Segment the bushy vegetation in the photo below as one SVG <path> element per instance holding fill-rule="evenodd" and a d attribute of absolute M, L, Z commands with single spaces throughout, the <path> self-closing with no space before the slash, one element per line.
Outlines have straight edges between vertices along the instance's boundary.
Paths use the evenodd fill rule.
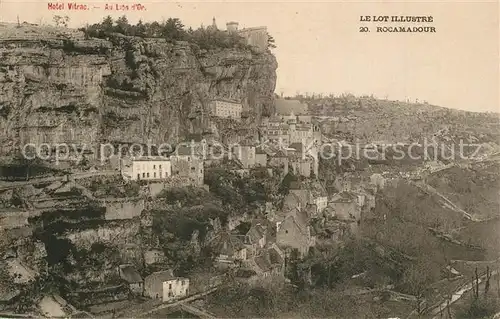
<path fill-rule="evenodd" d="M 361 296 L 348 296 L 339 291 L 327 289 L 303 290 L 295 290 L 287 286 L 269 281 L 266 285 L 251 287 L 244 284 L 234 284 L 229 287 L 220 289 L 213 294 L 207 297 L 210 311 L 228 318 L 278 318 L 282 317 L 313 318 L 387 318 L 391 313 L 390 307 L 382 302 L 378 303 L 373 302 L 373 295 Z"/>
<path fill-rule="evenodd" d="M 227 205 L 242 210 L 255 207 L 260 203 L 266 202 L 269 192 L 266 192 L 266 186 L 252 176 L 248 177 L 242 177 L 234 173 L 221 169 L 211 169 L 205 171 L 205 184 L 209 185 L 211 192 L 222 201 L 223 205 Z"/>
<path fill-rule="evenodd" d="M 228 48 L 245 48 L 247 47 L 237 33 L 230 33 L 209 27 L 207 28 L 201 27 L 195 30 L 191 28 L 186 28 L 179 18 L 169 18 L 163 22 L 144 23 L 141 19 L 137 24 L 130 24 L 125 16 L 120 17 L 115 21 L 108 15 L 102 22 L 90 25 L 80 29 L 85 33 L 86 38 L 107 38 L 113 33 L 118 33 L 129 36 L 135 36 L 143 38 L 163 38 L 170 42 L 179 41 L 188 41 L 195 44 L 201 49 Z M 268 45 L 269 48 L 276 48 L 274 38 L 269 36 Z"/>
<path fill-rule="evenodd" d="M 140 192 L 140 185 L 136 182 L 130 182 L 124 183 L 123 181 L 113 180 L 107 180 L 99 178 L 95 178 L 88 184 L 88 189 L 92 192 L 95 197 L 113 197 L 118 198 L 135 197 L 139 196 Z"/>

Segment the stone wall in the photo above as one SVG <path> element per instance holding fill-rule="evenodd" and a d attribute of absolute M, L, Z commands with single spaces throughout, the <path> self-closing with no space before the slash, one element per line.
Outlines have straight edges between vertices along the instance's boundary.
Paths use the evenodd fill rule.
<path fill-rule="evenodd" d="M 130 219 L 141 215 L 141 213 L 145 207 L 145 203 L 143 199 L 132 201 L 106 201 L 105 204 L 106 209 L 105 214 L 105 220 Z"/>

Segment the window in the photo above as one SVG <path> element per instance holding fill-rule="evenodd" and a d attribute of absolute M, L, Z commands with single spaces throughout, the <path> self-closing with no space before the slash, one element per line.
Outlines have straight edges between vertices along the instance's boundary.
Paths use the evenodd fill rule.
<path fill-rule="evenodd" d="M 150 177 L 150 173 L 148 171 L 147 175 L 148 179 Z"/>
<path fill-rule="evenodd" d="M 162 165 L 159 165 L 159 169 L 161 170 L 162 169 Z"/>
<path fill-rule="evenodd" d="M 137 174 L 137 178 L 139 181 L 140 177 L 140 174 Z"/>
<path fill-rule="evenodd" d="M 172 289 L 172 284 L 170 282 L 169 287 L 169 289 Z"/>
<path fill-rule="evenodd" d="M 154 178 L 156 178 L 156 172 L 154 172 Z"/>
<path fill-rule="evenodd" d="M 142 177 L 145 178 L 145 173 L 142 173 Z"/>
<path fill-rule="evenodd" d="M 153 169 L 156 169 L 156 165 L 153 165 Z"/>

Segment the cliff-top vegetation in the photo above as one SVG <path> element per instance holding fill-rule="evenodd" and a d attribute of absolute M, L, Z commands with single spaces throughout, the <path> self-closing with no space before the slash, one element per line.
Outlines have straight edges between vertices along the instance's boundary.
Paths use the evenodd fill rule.
<path fill-rule="evenodd" d="M 130 24 L 125 15 L 114 21 L 109 15 L 99 23 L 88 25 L 80 30 L 84 32 L 86 38 L 106 38 L 115 33 L 119 33 L 128 36 L 134 36 L 144 38 L 163 38 L 170 42 L 179 41 L 186 41 L 196 44 L 202 49 L 225 48 L 240 48 L 242 49 L 247 47 L 241 36 L 236 33 L 231 33 L 212 27 L 204 28 L 202 25 L 199 29 L 186 28 L 179 18 L 169 18 L 165 21 L 161 22 L 144 23 L 141 19 L 137 24 Z M 274 39 L 269 35 L 268 48 L 275 48 Z"/>

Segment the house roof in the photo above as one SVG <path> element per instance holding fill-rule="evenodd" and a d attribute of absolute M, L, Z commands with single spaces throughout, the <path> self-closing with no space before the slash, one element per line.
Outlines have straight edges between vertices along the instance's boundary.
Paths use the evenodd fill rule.
<path fill-rule="evenodd" d="M 357 199 L 357 196 L 354 194 L 350 192 L 340 192 L 342 193 L 335 194 L 332 198 L 331 202 L 337 203 L 344 202 L 344 203 L 353 202 Z"/>
<path fill-rule="evenodd" d="M 281 158 L 286 158 L 287 156 L 287 155 L 282 149 L 278 149 L 273 155 L 270 156 L 274 157 Z"/>
<path fill-rule="evenodd" d="M 309 218 L 306 212 L 302 210 L 294 210 L 291 215 L 288 216 L 292 217 L 302 230 L 306 230 L 305 229 L 309 223 Z"/>
<path fill-rule="evenodd" d="M 160 282 L 170 281 L 171 280 L 177 278 L 177 277 L 173 275 L 173 271 L 171 270 L 164 270 L 166 271 L 161 271 L 155 272 L 146 277 L 148 279 L 152 279 L 153 281 Z"/>
<path fill-rule="evenodd" d="M 252 243 L 258 242 L 266 233 L 266 229 L 260 224 L 252 224 L 249 230 L 246 235 L 247 237 L 250 241 Z"/>
<path fill-rule="evenodd" d="M 280 254 L 274 247 L 271 247 L 261 252 L 263 253 L 259 254 L 261 255 L 255 257 L 254 260 L 256 266 L 263 272 L 267 272 L 271 270 L 273 266 L 283 264 L 284 260 L 282 256 Z"/>
<path fill-rule="evenodd" d="M 120 268 L 120 276 L 121 278 L 129 283 L 139 283 L 144 281 L 136 269 L 131 265 L 121 265 Z"/>
<path fill-rule="evenodd" d="M 283 209 L 286 210 L 294 209 L 300 205 L 298 204 L 302 205 L 303 204 L 301 200 L 297 195 L 293 193 L 289 193 L 284 199 L 283 204 Z"/>
<path fill-rule="evenodd" d="M 268 249 L 269 256 L 271 264 L 281 264 L 285 261 L 284 260 L 280 253 L 273 247 L 272 247 Z"/>
<path fill-rule="evenodd" d="M 328 194 L 324 186 L 318 181 L 313 181 L 315 182 L 310 183 L 310 189 L 314 197 L 324 197 L 328 195 Z"/>
<path fill-rule="evenodd" d="M 299 181 L 292 181 L 289 188 L 294 190 L 298 190 L 302 189 L 303 184 Z"/>
<path fill-rule="evenodd" d="M 256 154 L 263 154 L 268 155 L 267 152 L 262 148 L 264 147 L 258 146 L 260 147 L 256 147 Z"/>
<path fill-rule="evenodd" d="M 303 144 L 299 142 L 295 142 L 297 143 L 291 143 L 289 146 L 290 149 L 294 149 L 297 151 L 295 152 L 300 152 L 300 154 L 303 150 Z"/>
<path fill-rule="evenodd" d="M 267 271 L 271 270 L 272 266 L 270 262 L 266 257 L 265 255 L 261 255 L 256 257 L 255 256 L 254 261 L 258 268 L 259 267 L 261 271 L 265 272 L 269 272 Z"/>
<path fill-rule="evenodd" d="M 211 246 L 218 252 L 223 255 L 232 256 L 237 252 L 245 248 L 243 239 L 245 238 L 236 234 L 224 231 L 218 234 L 211 242 Z"/>
<path fill-rule="evenodd" d="M 242 104 L 239 101 L 231 99 L 225 98 L 221 98 L 220 97 L 212 99 L 213 102 L 218 101 L 231 103 L 236 104 Z"/>

